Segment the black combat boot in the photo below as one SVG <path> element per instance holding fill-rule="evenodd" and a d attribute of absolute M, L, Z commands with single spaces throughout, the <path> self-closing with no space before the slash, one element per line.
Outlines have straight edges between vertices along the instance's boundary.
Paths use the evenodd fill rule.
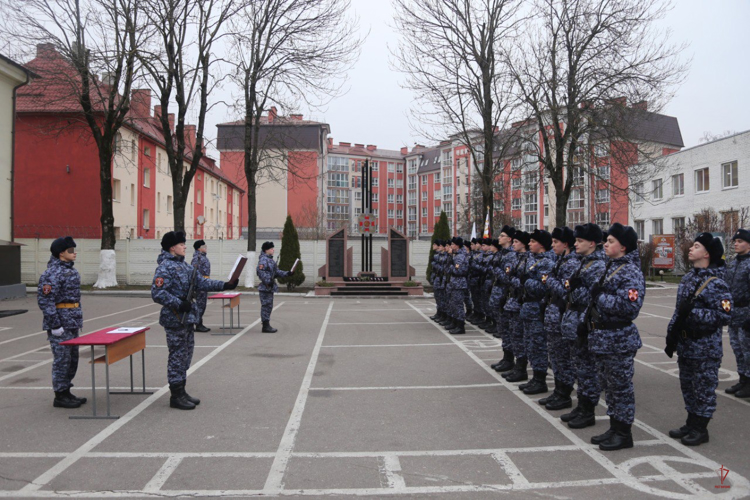
<path fill-rule="evenodd" d="M 454 328 L 450 329 L 448 333 L 453 334 L 451 335 L 464 334 L 466 333 L 465 328 L 465 322 L 463 321 L 456 321 L 456 325 Z"/>
<path fill-rule="evenodd" d="M 489 327 L 485 329 L 485 332 L 489 334 L 493 334 L 493 335 L 498 333 L 496 320 L 492 319 L 490 321 L 490 325 Z"/>
<path fill-rule="evenodd" d="M 186 394 L 184 390 L 184 383 L 180 384 L 170 384 L 170 390 L 171 394 L 170 401 L 170 407 L 183 410 L 193 410 L 197 406 L 185 398 Z"/>
<path fill-rule="evenodd" d="M 263 321 L 262 333 L 276 333 L 278 329 L 273 328 L 270 324 L 270 320 L 268 321 Z"/>
<path fill-rule="evenodd" d="M 585 398 L 579 398 L 579 403 L 582 407 L 582 409 L 578 415 L 568 422 L 568 427 L 574 429 L 581 429 L 586 427 L 595 425 L 596 421 L 595 412 L 595 406 L 592 402 Z"/>
<path fill-rule="evenodd" d="M 449 331 L 457 327 L 457 322 L 453 317 L 449 318 L 447 322 L 443 323 L 444 328 Z"/>
<path fill-rule="evenodd" d="M 437 323 L 444 327 L 448 325 L 452 320 L 452 318 L 450 316 L 446 315 Z"/>
<path fill-rule="evenodd" d="M 546 371 L 534 371 L 533 380 L 523 389 L 523 393 L 527 395 L 532 395 L 544 393 L 548 392 L 548 387 L 546 381 Z"/>
<path fill-rule="evenodd" d="M 548 402 L 556 400 L 558 397 L 558 391 L 561 386 L 561 382 L 556 377 L 554 380 L 554 389 L 551 395 L 540 399 L 537 401 L 540 405 L 545 406 Z"/>
<path fill-rule="evenodd" d="M 490 321 L 489 317 L 486 317 L 482 316 L 480 320 L 474 325 L 483 330 L 489 327 L 490 323 Z"/>
<path fill-rule="evenodd" d="M 439 310 L 434 314 L 434 315 L 429 317 L 430 320 L 437 321 L 440 317 L 441 314 Z"/>
<path fill-rule="evenodd" d="M 527 367 L 528 363 L 527 359 L 523 358 L 517 361 L 516 365 L 506 378 L 507 382 L 519 382 L 524 381 L 528 379 Z"/>
<path fill-rule="evenodd" d="M 497 372 L 506 372 L 512 370 L 515 365 L 513 352 L 508 349 L 503 351 L 504 354 L 502 359 L 495 365 L 491 367 Z"/>
<path fill-rule="evenodd" d="M 469 318 L 473 318 L 476 313 L 473 309 L 467 309 L 465 316 L 465 321 L 469 321 Z"/>
<path fill-rule="evenodd" d="M 555 411 L 572 407 L 572 400 L 570 395 L 574 387 L 562 384 L 561 384 L 556 390 L 556 396 L 545 404 L 546 410 Z"/>
<path fill-rule="evenodd" d="M 564 414 L 560 416 L 561 421 L 565 422 L 569 422 L 576 418 L 583 410 L 583 398 L 579 397 L 577 406 L 571 412 Z"/>
<path fill-rule="evenodd" d="M 81 404 L 85 404 L 87 402 L 87 398 L 85 397 L 78 397 L 74 395 L 70 392 L 70 388 L 68 388 L 65 392 L 68 398 L 78 402 Z"/>
<path fill-rule="evenodd" d="M 679 428 L 670 430 L 668 434 L 671 437 L 677 439 L 683 438 L 689 434 L 691 429 L 695 423 L 695 414 L 689 412 L 685 424 Z"/>
<path fill-rule="evenodd" d="M 734 394 L 747 385 L 748 380 L 746 376 L 740 374 L 738 383 L 735 384 L 725 389 L 725 393 L 730 394 Z"/>
<path fill-rule="evenodd" d="M 205 333 L 211 331 L 211 329 L 206 327 L 206 326 L 201 323 L 200 322 L 197 326 L 196 324 L 195 330 L 196 332 Z"/>
<path fill-rule="evenodd" d="M 602 434 L 598 435 L 592 436 L 590 440 L 591 443 L 597 445 L 602 443 L 608 440 L 615 434 L 616 430 L 616 422 L 614 417 L 610 416 L 610 426 L 608 430 Z"/>
<path fill-rule="evenodd" d="M 681 438 L 681 444 L 688 446 L 697 446 L 703 443 L 709 443 L 709 434 L 707 430 L 707 426 L 710 420 L 710 417 L 703 417 L 695 415 L 693 425 L 690 429 L 690 432 L 685 436 Z"/>
<path fill-rule="evenodd" d="M 633 440 L 631 430 L 633 424 L 627 424 L 613 419 L 613 423 L 616 431 L 605 441 L 599 443 L 599 449 L 605 451 L 612 451 L 629 448 L 633 448 Z"/>
<path fill-rule="evenodd" d="M 734 393 L 734 396 L 738 398 L 750 398 L 750 383 L 745 383 L 743 386 Z"/>
<path fill-rule="evenodd" d="M 200 399 L 190 396 L 183 387 L 183 391 L 182 391 L 186 400 L 192 403 L 193 405 L 197 406 L 201 403 Z"/>
<path fill-rule="evenodd" d="M 80 407 L 82 403 L 69 397 L 68 395 L 68 391 L 61 391 L 59 392 L 55 392 L 55 397 L 53 403 L 53 407 L 73 409 Z"/>

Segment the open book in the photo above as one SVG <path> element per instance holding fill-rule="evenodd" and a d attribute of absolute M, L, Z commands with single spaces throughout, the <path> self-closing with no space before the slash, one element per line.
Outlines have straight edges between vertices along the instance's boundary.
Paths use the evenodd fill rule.
<path fill-rule="evenodd" d="M 300 260 L 298 259 L 296 259 L 294 263 L 289 272 L 292 273 L 293 273 L 295 269 L 297 264 L 298 264 Z"/>
<path fill-rule="evenodd" d="M 229 275 L 228 281 L 232 281 L 239 278 L 243 270 L 248 259 L 242 255 L 238 255 L 237 259 Z"/>

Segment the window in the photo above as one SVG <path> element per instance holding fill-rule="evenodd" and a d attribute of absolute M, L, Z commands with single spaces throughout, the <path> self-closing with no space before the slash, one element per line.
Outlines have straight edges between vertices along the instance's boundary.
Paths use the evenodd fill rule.
<path fill-rule="evenodd" d="M 644 201 L 644 184 L 642 182 L 634 184 L 635 200 L 636 202 L 640 202 Z"/>
<path fill-rule="evenodd" d="M 144 146 L 144 155 L 148 157 L 151 157 L 151 147 L 149 146 Z"/>
<path fill-rule="evenodd" d="M 672 223 L 673 233 L 677 233 L 682 231 L 685 227 L 685 217 L 679 217 L 675 218 L 672 218 Z"/>
<path fill-rule="evenodd" d="M 652 182 L 652 195 L 654 200 L 661 200 L 663 197 L 663 179 L 658 179 L 653 181 Z"/>
<path fill-rule="evenodd" d="M 709 169 L 708 167 L 695 171 L 695 189 L 696 193 L 708 192 L 710 188 Z"/>
<path fill-rule="evenodd" d="M 396 187 L 400 189 L 404 188 L 403 187 L 403 180 L 401 179 L 397 179 L 396 182 Z"/>
<path fill-rule="evenodd" d="M 426 207 L 422 207 L 422 217 L 427 217 L 427 209 Z"/>
<path fill-rule="evenodd" d="M 402 173 L 403 171 L 404 166 L 403 163 L 397 163 L 396 166 L 396 172 L 398 173 Z"/>
<path fill-rule="evenodd" d="M 344 204 L 348 204 L 349 198 L 348 191 L 341 189 L 327 189 L 327 203 Z M 359 194 L 361 198 L 361 191 L 356 191 L 354 195 Z"/>
<path fill-rule="evenodd" d="M 599 177 L 603 180 L 610 180 L 611 173 L 609 165 L 604 165 L 600 167 L 599 166 L 598 174 L 599 172 Z"/>
<path fill-rule="evenodd" d="M 434 192 L 434 200 L 436 200 L 436 201 L 441 199 L 441 191 L 438 189 L 437 188 Z"/>
<path fill-rule="evenodd" d="M 596 202 L 599 203 L 609 203 L 610 199 L 610 192 L 607 188 L 603 189 L 597 190 L 596 195 Z"/>
<path fill-rule="evenodd" d="M 452 198 L 452 186 L 450 185 L 443 185 L 443 199 L 447 200 L 451 198 Z"/>
<path fill-rule="evenodd" d="M 521 210 L 522 206 L 521 199 L 520 197 L 518 198 L 513 198 L 512 200 L 512 204 L 511 209 L 514 210 Z"/>
<path fill-rule="evenodd" d="M 722 164 L 722 186 L 724 189 L 738 187 L 738 164 L 737 160 L 732 162 Z"/>
<path fill-rule="evenodd" d="M 120 227 L 114 227 L 115 237 L 115 239 L 120 239 L 121 235 L 121 232 Z"/>
<path fill-rule="evenodd" d="M 354 199 L 357 201 L 361 201 L 362 199 L 362 192 L 360 191 L 355 191 L 354 194 Z"/>
<path fill-rule="evenodd" d="M 597 158 L 607 157 L 609 154 L 609 149 L 608 144 L 604 143 L 599 143 L 594 146 L 594 153 Z"/>
<path fill-rule="evenodd" d="M 583 190 L 577 189 L 571 190 L 568 202 L 568 209 L 580 209 L 584 208 L 585 204 L 582 191 Z"/>
<path fill-rule="evenodd" d="M 161 152 L 157 152 L 157 161 L 156 163 L 157 171 L 161 173 L 163 171 L 162 166 L 162 156 Z"/>
<path fill-rule="evenodd" d="M 396 216 L 398 219 L 402 219 L 403 217 L 403 210 L 401 209 L 397 209 L 396 212 Z"/>
<path fill-rule="evenodd" d="M 328 173 L 328 187 L 348 187 L 348 174 L 342 173 Z"/>
<path fill-rule="evenodd" d="M 423 185 L 427 185 L 427 176 L 422 176 L 421 179 L 422 180 L 421 184 Z"/>
<path fill-rule="evenodd" d="M 159 191 L 157 194 L 156 207 L 157 205 L 157 212 L 161 212 L 161 194 Z"/>
<path fill-rule="evenodd" d="M 372 196 L 372 203 L 374 204 L 379 202 L 379 194 L 377 193 L 373 193 Z"/>
<path fill-rule="evenodd" d="M 636 220 L 635 222 L 635 226 L 634 228 L 637 234 L 639 240 L 644 240 L 645 238 L 645 225 L 644 221 L 640 220 Z"/>
<path fill-rule="evenodd" d="M 352 176 L 351 180 L 351 184 L 352 188 L 356 188 L 358 189 L 362 187 L 362 177 L 356 176 Z"/>
<path fill-rule="evenodd" d="M 387 169 L 388 173 L 394 173 L 395 171 L 395 163 L 393 162 L 388 162 Z"/>
<path fill-rule="evenodd" d="M 394 203 L 394 194 L 388 194 L 387 197 L 387 202 L 391 204 Z"/>
<path fill-rule="evenodd" d="M 327 165 L 329 171 L 333 171 L 348 172 L 349 168 L 348 159 L 342 157 L 332 156 L 328 156 Z"/>
<path fill-rule="evenodd" d="M 512 177 L 512 181 L 511 185 L 512 189 L 519 189 L 521 188 L 522 180 L 520 176 Z"/>
<path fill-rule="evenodd" d="M 672 176 L 673 196 L 680 196 L 684 195 L 684 174 L 680 173 L 682 174 L 677 174 Z"/>
<path fill-rule="evenodd" d="M 460 194 L 456 194 L 456 204 L 459 205 L 461 204 L 461 198 Z"/>
<path fill-rule="evenodd" d="M 511 162 L 511 170 L 514 171 L 518 171 L 520 170 L 523 163 L 521 159 L 522 158 L 513 158 Z"/>
<path fill-rule="evenodd" d="M 461 179 L 462 178 L 458 177 L 456 179 L 456 186 L 459 187 L 460 187 L 461 183 Z"/>
<path fill-rule="evenodd" d="M 538 212 L 538 198 L 536 193 L 531 194 L 526 194 L 524 197 L 524 212 Z"/>
<path fill-rule="evenodd" d="M 416 190 L 416 176 L 412 175 L 409 175 L 408 178 L 408 190 Z"/>
<path fill-rule="evenodd" d="M 663 219 L 656 219 L 652 220 L 652 235 L 658 235 L 663 234 Z"/>
<path fill-rule="evenodd" d="M 144 229 L 148 230 L 149 228 L 150 214 L 148 209 L 144 209 L 143 212 L 143 229 Z"/>
<path fill-rule="evenodd" d="M 434 208 L 434 216 L 439 218 L 441 210 L 439 205 L 436 205 Z"/>
<path fill-rule="evenodd" d="M 122 136 L 120 132 L 118 132 L 115 137 L 114 144 L 114 153 L 117 154 L 122 152 Z"/>
<path fill-rule="evenodd" d="M 739 227 L 739 212 L 735 210 L 721 212 L 722 217 L 724 226 L 724 233 L 734 233 Z"/>
<path fill-rule="evenodd" d="M 135 161 L 135 159 L 137 151 L 137 144 L 135 139 L 131 139 L 131 151 L 130 149 L 131 157 L 131 161 Z"/>
<path fill-rule="evenodd" d="M 199 172 L 197 175 L 197 180 L 200 180 L 198 181 L 202 180 L 202 174 Z"/>
<path fill-rule="evenodd" d="M 143 182 L 144 182 L 143 186 L 147 188 L 150 188 L 150 168 L 144 168 L 143 172 L 144 178 Z"/>
<path fill-rule="evenodd" d="M 610 225 L 610 215 L 608 211 L 603 212 L 598 212 L 596 215 L 596 223 L 603 229 L 608 229 Z"/>
<path fill-rule="evenodd" d="M 427 201 L 428 197 L 428 193 L 426 191 L 422 191 L 422 201 L 425 202 Z"/>
<path fill-rule="evenodd" d="M 374 172 L 378 172 L 379 170 L 379 162 L 375 161 L 370 161 L 371 171 Z"/>
<path fill-rule="evenodd" d="M 387 187 L 390 188 L 394 188 L 394 179 L 392 178 L 388 178 L 387 181 Z"/>
<path fill-rule="evenodd" d="M 528 232 L 532 232 L 538 228 L 538 215 L 534 213 L 535 214 L 526 214 L 524 217 L 524 231 Z"/>
<path fill-rule="evenodd" d="M 434 182 L 436 183 L 440 183 L 441 181 L 441 176 L 440 172 L 436 172 L 434 175 Z"/>
<path fill-rule="evenodd" d="M 524 179 L 524 191 L 535 191 L 538 187 L 538 172 L 530 172 L 525 174 Z"/>
<path fill-rule="evenodd" d="M 333 220 L 347 220 L 349 215 L 349 205 L 327 205 L 327 215 L 328 219 Z"/>
<path fill-rule="evenodd" d="M 452 203 L 444 203 L 443 206 L 443 210 L 446 214 L 449 220 L 452 219 Z"/>
<path fill-rule="evenodd" d="M 131 206 L 135 206 L 135 197 L 136 199 L 135 192 L 135 184 L 131 183 L 130 188 L 131 202 Z"/>
<path fill-rule="evenodd" d="M 396 196 L 396 203 L 401 204 L 403 203 L 403 195 L 399 194 L 397 195 Z"/>
<path fill-rule="evenodd" d="M 388 209 L 387 211 L 387 215 L 389 219 L 393 219 L 394 217 L 394 209 Z"/>
<path fill-rule="evenodd" d="M 202 196 L 202 190 L 197 190 L 197 204 L 202 204 L 203 197 Z"/>
<path fill-rule="evenodd" d="M 377 177 L 373 177 L 372 182 L 372 187 L 379 187 L 379 178 Z"/>
<path fill-rule="evenodd" d="M 115 202 L 119 202 L 121 199 L 121 181 L 117 179 L 113 179 L 112 182 L 112 201 Z"/>

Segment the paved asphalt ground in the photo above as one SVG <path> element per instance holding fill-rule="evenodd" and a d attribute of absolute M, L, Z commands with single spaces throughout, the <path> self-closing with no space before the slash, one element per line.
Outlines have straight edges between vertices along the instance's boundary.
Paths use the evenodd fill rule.
<path fill-rule="evenodd" d="M 119 420 L 69 420 L 67 416 L 91 413 L 91 401 L 78 410 L 53 409 L 50 376 L 51 356 L 34 298 L 0 303 L 2 309 L 28 308 L 28 314 L 0 319 L 0 497 L 245 497 L 261 495 L 440 497 L 444 498 L 547 497 L 561 498 L 740 497 L 750 496 L 750 458 L 747 451 L 750 400 L 738 400 L 722 393 L 737 375 L 726 335 L 718 411 L 710 426 L 711 443 L 688 449 L 665 434 L 685 420 L 675 361 L 663 355 L 663 337 L 674 303 L 674 290 L 649 289 L 638 323 L 645 346 L 637 356 L 635 448 L 607 453 L 588 443 L 590 436 L 606 430 L 605 408 L 600 407 L 597 426 L 573 431 L 545 409 L 488 368 L 501 354 L 499 342 L 476 329 L 454 338 L 426 318 L 434 312 L 432 300 L 328 299 L 277 296 L 273 322 L 279 333 L 260 333 L 258 296 L 243 296 L 242 328 L 233 336 L 196 335 L 196 348 L 187 388 L 203 402 L 194 412 L 168 408 L 165 335 L 158 323 L 158 308 L 149 298 L 84 296 L 85 333 L 111 326 L 147 325 L 146 386 L 154 395 L 111 395 L 112 411 Z M 84 347 L 74 393 L 90 398 L 89 349 Z M 130 389 L 129 365 L 125 359 L 111 366 L 113 390 Z M 210 304 L 205 322 L 216 331 L 222 320 L 218 304 Z M 101 389 L 105 369 L 97 364 L 97 384 Z M 136 388 L 140 382 L 140 357 L 136 358 Z M 99 412 L 104 406 L 104 389 L 98 390 Z M 722 486 L 717 469 L 729 470 Z"/>

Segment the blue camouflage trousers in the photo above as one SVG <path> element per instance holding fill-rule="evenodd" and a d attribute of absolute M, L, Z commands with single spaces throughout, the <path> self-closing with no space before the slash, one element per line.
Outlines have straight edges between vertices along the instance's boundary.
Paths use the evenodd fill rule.
<path fill-rule="evenodd" d="M 494 319 L 494 315 L 491 308 L 490 303 L 492 290 L 492 286 L 490 282 L 485 282 L 482 287 L 480 297 L 481 295 L 482 305 L 484 315 L 489 317 L 490 319 Z"/>
<path fill-rule="evenodd" d="M 547 340 L 544 327 L 542 320 L 531 320 L 527 319 L 522 321 L 523 325 L 523 335 L 526 355 L 533 371 L 538 372 L 547 372 L 548 363 Z"/>
<path fill-rule="evenodd" d="M 436 304 L 436 308 L 439 313 L 446 313 L 444 302 L 444 297 L 445 293 L 444 289 L 438 288 L 434 288 L 433 293 Z"/>
<path fill-rule="evenodd" d="M 205 312 L 207 305 L 207 298 L 208 292 L 196 292 L 196 300 L 197 318 L 198 324 L 203 324 L 203 316 Z"/>
<path fill-rule="evenodd" d="M 491 291 L 488 303 L 488 310 L 490 315 L 497 323 L 497 329 L 501 338 L 504 350 L 512 350 L 507 317 L 503 312 L 501 308 L 501 302 L 504 298 L 502 289 L 498 287 L 493 287 Z"/>
<path fill-rule="evenodd" d="M 470 302 L 472 306 L 473 311 L 480 314 L 483 314 L 482 305 L 480 299 L 480 286 L 478 282 L 470 282 L 469 288 L 470 294 Z"/>
<path fill-rule="evenodd" d="M 187 375 L 187 371 L 191 364 L 194 348 L 194 325 L 187 325 L 177 329 L 165 328 L 168 351 L 168 356 L 167 375 L 170 386 L 185 383 Z"/>
<path fill-rule="evenodd" d="M 605 392 L 605 399 L 608 407 L 607 415 L 622 423 L 633 424 L 635 412 L 635 401 L 633 381 L 635 350 L 634 352 L 602 355 L 596 355 L 596 362 L 599 368 L 600 380 Z"/>
<path fill-rule="evenodd" d="M 730 344 L 736 359 L 737 369 L 738 373 L 747 377 L 750 377 L 750 337 L 740 325 L 730 325 L 728 329 Z"/>
<path fill-rule="evenodd" d="M 273 302 L 274 292 L 264 292 L 259 292 L 261 307 L 261 321 L 270 321 L 270 318 L 273 307 Z"/>
<path fill-rule="evenodd" d="M 59 336 L 55 336 L 48 330 L 48 338 L 53 356 L 52 373 L 52 384 L 54 392 L 62 392 L 69 389 L 73 386 L 72 380 L 76 376 L 79 360 L 79 346 L 66 346 L 60 345 L 60 343 L 78 337 L 78 329 L 68 330 L 66 329 L 63 334 Z"/>
<path fill-rule="evenodd" d="M 464 296 L 464 302 L 465 310 L 471 312 L 476 308 L 481 309 L 481 305 L 478 300 L 475 300 L 470 288 Z"/>
<path fill-rule="evenodd" d="M 678 361 L 680 385 L 687 412 L 703 417 L 711 418 L 716 409 L 717 398 L 716 391 L 718 384 L 718 377 L 721 359 L 711 358 L 692 359 L 679 356 Z"/>
<path fill-rule="evenodd" d="M 449 291 L 449 299 L 450 315 L 454 320 L 462 322 L 465 321 L 465 316 L 466 312 L 464 307 L 466 298 L 469 294 L 468 289 L 453 289 Z"/>
<path fill-rule="evenodd" d="M 599 401 L 602 388 L 598 366 L 598 362 L 594 354 L 589 351 L 587 346 L 578 346 L 576 341 L 566 341 L 570 344 L 571 349 L 574 354 L 574 362 L 577 381 L 577 396 L 587 399 L 597 406 Z"/>
<path fill-rule="evenodd" d="M 573 351 L 574 343 L 562 338 L 559 324 L 546 326 L 549 357 L 555 379 L 564 385 L 572 387 L 574 385 L 576 378 L 573 356 Z"/>
<path fill-rule="evenodd" d="M 523 323 L 519 316 L 519 312 L 510 312 L 506 314 L 508 318 L 508 323 L 510 334 L 511 344 L 514 355 L 519 359 L 526 359 L 526 349 L 524 341 L 524 332 Z"/>

